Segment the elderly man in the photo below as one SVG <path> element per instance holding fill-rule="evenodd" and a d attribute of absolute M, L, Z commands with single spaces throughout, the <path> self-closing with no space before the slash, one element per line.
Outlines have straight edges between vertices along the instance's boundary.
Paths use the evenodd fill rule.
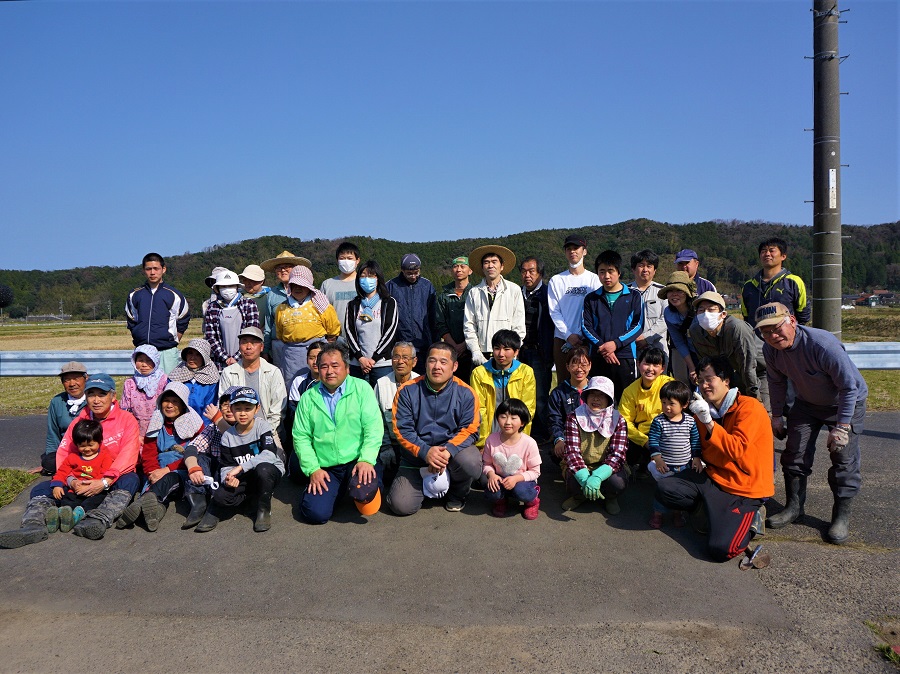
<path fill-rule="evenodd" d="M 56 470 L 56 451 L 68 427 L 86 405 L 85 392 L 85 384 L 88 378 L 86 367 L 81 362 L 71 361 L 61 367 L 59 376 L 64 390 L 52 398 L 47 410 L 47 432 L 44 452 L 41 457 L 41 467 L 30 472 L 35 473 L 39 472 L 44 475 L 53 475 Z"/>
<path fill-rule="evenodd" d="M 232 386 L 242 387 L 249 386 L 259 394 L 260 411 L 272 429 L 278 443 L 281 447 L 279 431 L 283 414 L 287 405 L 287 394 L 284 380 L 280 370 L 261 357 L 265 337 L 259 327 L 245 327 L 239 334 L 239 345 L 241 361 L 228 366 L 221 373 L 218 393 L 220 397 Z"/>
<path fill-rule="evenodd" d="M 308 390 L 300 399 L 294 421 L 293 438 L 302 471 L 310 480 L 300 502 L 300 515 L 311 524 L 324 524 L 332 517 L 337 500 L 348 492 L 362 514 L 371 515 L 378 511 L 381 501 L 378 487 L 381 470 L 378 459 L 382 436 L 381 414 L 372 388 L 362 380 L 349 376 L 349 356 L 343 344 L 328 344 L 319 353 L 317 360 L 320 381 Z"/>
<path fill-rule="evenodd" d="M 689 276 L 691 280 L 695 282 L 697 294 L 700 295 L 708 291 L 717 292 L 716 287 L 709 280 L 702 277 L 697 274 L 699 266 L 699 256 L 693 249 L 683 249 L 676 254 L 675 263 L 676 270 L 686 272 Z"/>
<path fill-rule="evenodd" d="M 122 410 L 116 403 L 115 383 L 108 374 L 98 374 L 89 378 L 85 385 L 86 406 L 74 420 L 91 419 L 101 422 L 103 432 L 102 448 L 115 459 L 109 469 L 95 479 L 76 481 L 71 488 L 80 496 L 95 496 L 103 492 L 108 492 L 99 508 L 88 511 L 84 519 L 76 524 L 72 533 L 93 540 L 101 539 L 130 502 L 140 485 L 135 470 L 140 448 L 138 423 L 130 413 Z M 20 529 L 0 533 L 0 548 L 15 548 L 45 540 L 49 536 L 45 518 L 49 509 L 57 506 L 52 496 L 51 481 L 37 484 L 32 490 L 23 517 Z M 62 466 L 69 454 L 76 449 L 73 445 L 71 424 L 66 431 L 56 453 L 57 467 Z"/>
<path fill-rule="evenodd" d="M 692 302 L 697 316 L 688 329 L 688 335 L 692 345 L 700 357 L 726 356 L 736 374 L 734 383 L 743 394 L 757 398 L 767 407 L 768 389 L 766 382 L 765 364 L 757 348 L 756 337 L 749 324 L 727 313 L 724 300 L 720 294 L 709 291 L 702 294 Z"/>
<path fill-rule="evenodd" d="M 708 549 L 714 561 L 726 561 L 744 552 L 754 534 L 760 531 L 762 501 L 774 494 L 773 439 L 767 413 L 757 399 L 741 394 L 734 385 L 734 373 L 726 357 L 702 358 L 697 367 L 699 391 L 690 407 L 698 426 L 705 469 L 700 472 L 689 469 L 657 483 L 656 498 L 661 504 L 676 510 L 692 510 L 705 504 L 709 528 Z"/>
<path fill-rule="evenodd" d="M 763 352 L 769 376 L 772 410 L 772 429 L 778 438 L 788 437 L 781 461 L 784 474 L 787 502 L 783 511 L 769 518 L 769 526 L 778 528 L 795 521 L 803 514 L 808 478 L 811 472 L 819 432 L 824 426 L 829 428 L 827 443 L 832 465 L 828 472 L 828 482 L 834 496 L 831 524 L 827 532 L 827 541 L 842 545 L 849 536 L 849 523 L 851 503 L 861 485 L 859 440 L 862 433 L 868 390 L 865 381 L 837 338 L 827 331 L 798 325 L 798 318 L 782 303 L 770 303 L 760 307 L 756 314 L 756 325 L 766 343 Z M 784 406 L 788 380 L 793 383 L 796 393 L 795 402 L 788 411 Z M 783 416 L 786 411 L 788 417 L 786 430 Z"/>
<path fill-rule="evenodd" d="M 265 271 L 275 273 L 279 283 L 272 287 L 266 296 L 267 300 L 266 309 L 263 320 L 264 347 L 263 352 L 272 364 L 280 366 L 283 343 L 276 338 L 274 321 L 275 311 L 278 305 L 285 302 L 290 294 L 289 280 L 292 269 L 297 265 L 301 265 L 311 269 L 311 263 L 307 258 L 295 256 L 286 250 L 278 255 L 261 263 L 260 267 Z"/>
<path fill-rule="evenodd" d="M 464 332 L 467 347 L 472 356 L 473 369 L 485 363 L 492 355 L 492 337 L 500 329 L 510 329 L 518 333 L 523 341 L 526 336 L 524 302 L 521 290 L 517 285 L 505 280 L 502 275 L 504 270 L 515 268 L 516 256 L 506 247 L 495 245 L 486 245 L 475 249 L 469 257 L 470 261 L 477 261 L 483 277 L 483 281 L 470 291 L 465 303 L 464 316 Z"/>
<path fill-rule="evenodd" d="M 379 459 L 383 471 L 382 480 L 382 485 L 389 487 L 395 477 L 398 467 L 401 448 L 393 428 L 393 404 L 398 388 L 411 379 L 419 376 L 414 370 L 417 363 L 415 348 L 410 342 L 397 342 L 392 349 L 392 372 L 388 375 L 379 379 L 376 383 L 374 390 L 382 414 L 384 425 L 384 430 Z"/>
<path fill-rule="evenodd" d="M 415 253 L 407 253 L 401 259 L 401 273 L 386 283 L 389 294 L 397 300 L 397 311 L 399 322 L 397 330 L 397 340 L 414 343 L 417 353 L 420 363 L 426 358 L 428 348 L 432 340 L 432 331 L 435 321 L 435 312 L 436 294 L 433 284 L 427 279 L 421 277 L 421 259 Z"/>
<path fill-rule="evenodd" d="M 464 307 L 467 296 L 472 287 L 470 283 L 471 270 L 468 256 L 460 255 L 453 259 L 451 269 L 453 281 L 443 286 L 436 300 L 435 331 L 436 337 L 454 347 L 457 352 L 457 376 L 464 381 L 468 381 L 472 370 L 471 354 L 466 347 L 464 331 Z"/>
<path fill-rule="evenodd" d="M 482 456 L 474 444 L 479 432 L 478 404 L 474 390 L 453 375 L 456 369 L 456 350 L 447 343 L 437 342 L 431 346 L 425 367 L 426 375 L 410 380 L 399 388 L 393 407 L 393 424 L 395 433 L 402 450 L 400 468 L 387 498 L 391 510 L 397 515 L 412 515 L 420 509 L 425 497 L 423 489 L 423 471 L 433 474 L 448 472 L 449 486 L 444 508 L 451 512 L 462 511 L 472 482 L 482 474 Z"/>

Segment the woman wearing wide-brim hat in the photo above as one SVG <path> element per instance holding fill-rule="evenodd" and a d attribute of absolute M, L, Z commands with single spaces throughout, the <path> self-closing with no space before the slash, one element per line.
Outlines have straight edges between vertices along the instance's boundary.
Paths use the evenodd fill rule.
<path fill-rule="evenodd" d="M 497 245 L 485 245 L 475 249 L 469 256 L 470 265 L 474 271 L 481 274 L 483 281 L 470 290 L 466 299 L 464 313 L 464 334 L 467 347 L 472 354 L 473 368 L 482 365 L 491 357 L 492 350 L 491 341 L 497 331 L 503 329 L 514 330 L 523 341 L 525 337 L 525 315 L 523 294 L 519 286 L 504 279 L 503 272 L 513 269 L 517 259 L 510 249 Z"/>
<path fill-rule="evenodd" d="M 700 359 L 690 342 L 688 335 L 688 329 L 694 319 L 695 313 L 692 302 L 696 294 L 696 285 L 687 272 L 675 271 L 670 276 L 665 286 L 658 291 L 658 296 L 662 299 L 667 300 L 668 304 L 664 310 L 664 317 L 671 344 L 670 353 L 670 363 L 673 376 L 690 386 L 694 384 L 696 364 Z M 673 348 L 681 357 L 674 357 Z"/>
<path fill-rule="evenodd" d="M 276 338 L 274 328 L 274 318 L 276 307 L 286 301 L 289 294 L 288 283 L 291 271 L 296 266 L 303 266 L 311 269 L 311 262 L 305 257 L 296 256 L 286 250 L 275 257 L 266 260 L 259 265 L 263 270 L 274 273 L 279 282 L 271 288 L 267 296 L 267 301 L 263 327 L 264 337 L 264 356 L 275 365 L 280 365 L 283 344 Z"/>

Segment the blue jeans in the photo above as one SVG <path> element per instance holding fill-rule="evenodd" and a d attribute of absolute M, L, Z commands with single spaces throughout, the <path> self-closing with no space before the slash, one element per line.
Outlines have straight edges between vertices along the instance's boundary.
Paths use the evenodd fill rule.
<path fill-rule="evenodd" d="M 536 481 L 521 481 L 514 486 L 512 490 L 507 490 L 501 485 L 496 493 L 485 487 L 484 493 L 486 500 L 490 503 L 495 503 L 508 497 L 512 497 L 526 503 L 533 501 L 538 497 L 538 489 Z"/>
<path fill-rule="evenodd" d="M 536 388 L 536 411 L 531 436 L 538 440 L 547 440 L 550 436 L 550 428 L 548 408 L 548 402 L 552 377 L 553 353 L 545 353 L 535 348 L 522 348 L 519 353 L 519 360 L 533 368 Z"/>
<path fill-rule="evenodd" d="M 328 490 L 320 494 L 314 494 L 305 489 L 302 494 L 299 507 L 300 513 L 304 520 L 311 524 L 324 524 L 332 517 L 337 501 L 347 493 L 355 479 L 352 474 L 356 461 L 340 465 L 322 468 L 331 476 L 331 481 L 327 483 Z M 376 480 L 381 484 L 383 466 L 377 461 L 375 465 Z"/>

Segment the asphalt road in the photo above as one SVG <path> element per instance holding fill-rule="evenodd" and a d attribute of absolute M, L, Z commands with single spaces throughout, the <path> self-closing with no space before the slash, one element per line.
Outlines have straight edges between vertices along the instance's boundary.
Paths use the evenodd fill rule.
<path fill-rule="evenodd" d="M 719 565 L 706 560 L 703 538 L 689 529 L 647 528 L 652 485 L 636 483 L 621 496 L 622 514 L 612 517 L 592 508 L 564 514 L 559 505 L 564 497 L 557 470 L 544 466 L 541 516 L 532 523 L 513 515 L 502 521 L 489 517 L 482 495 L 473 492 L 463 513 L 450 514 L 437 505 L 405 519 L 383 512 L 365 519 L 349 504 L 343 504 L 335 521 L 317 528 L 296 520 L 297 487 L 284 483 L 277 492 L 271 532 L 254 535 L 249 517 L 238 513 L 204 536 L 179 530 L 185 511 L 171 507 L 158 532 L 113 529 L 98 543 L 59 533 L 40 544 L 0 552 L 0 671 L 70 671 L 88 666 L 113 671 L 268 671 L 717 672 L 896 672 L 872 648 L 879 640 L 863 621 L 900 628 L 900 530 L 896 513 L 900 413 L 876 413 L 868 416 L 863 448 L 864 490 L 854 504 L 851 542 L 839 548 L 821 542 L 832 505 L 821 461 L 811 481 L 806 517 L 761 539 L 773 562 L 766 570 L 739 571 L 737 561 Z M 43 417 L 0 419 L 0 467 L 33 467 L 43 444 Z M 27 494 L 0 510 L 0 529 L 17 528 Z M 780 477 L 770 511 L 776 512 L 784 494 Z"/>

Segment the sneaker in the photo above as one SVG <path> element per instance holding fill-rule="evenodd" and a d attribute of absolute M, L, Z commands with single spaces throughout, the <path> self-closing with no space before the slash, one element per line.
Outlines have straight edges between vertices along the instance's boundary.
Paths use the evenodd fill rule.
<path fill-rule="evenodd" d="M 444 505 L 445 509 L 449 512 L 458 512 L 462 511 L 465 506 L 466 500 L 450 496 L 447 499 Z"/>
<path fill-rule="evenodd" d="M 605 508 L 607 513 L 611 515 L 616 515 L 620 513 L 621 509 L 615 496 L 608 496 L 605 500 Z"/>
<path fill-rule="evenodd" d="M 102 539 L 106 532 L 106 524 L 101 520 L 95 517 L 86 518 L 80 522 L 73 528 L 72 532 L 77 536 L 83 537 L 92 540 L 97 540 Z"/>
<path fill-rule="evenodd" d="M 495 517 L 500 518 L 506 517 L 507 513 L 507 501 L 504 497 L 494 504 L 491 511 L 491 515 Z"/>
<path fill-rule="evenodd" d="M 524 508 L 522 514 L 524 519 L 529 520 L 536 520 L 539 514 L 540 498 L 536 496 L 535 500 L 524 503 Z M 538 487 L 538 495 L 540 492 L 540 487 Z"/>
<path fill-rule="evenodd" d="M 687 524 L 685 514 L 683 511 L 675 511 L 673 514 L 673 526 L 677 528 L 682 528 Z"/>
<path fill-rule="evenodd" d="M 576 509 L 585 503 L 587 499 L 582 496 L 575 495 L 565 500 L 562 504 L 562 511 L 571 511 Z"/>
<path fill-rule="evenodd" d="M 60 513 L 58 508 L 52 506 L 45 511 L 45 522 L 48 534 L 55 533 L 59 528 L 60 523 L 59 518 Z"/>
<path fill-rule="evenodd" d="M 654 511 L 649 519 L 648 524 L 651 528 L 656 529 L 661 529 L 663 524 L 663 513 L 656 511 Z"/>
<path fill-rule="evenodd" d="M 75 525 L 73 509 L 68 506 L 58 508 L 59 531 L 63 533 L 69 532 Z"/>

